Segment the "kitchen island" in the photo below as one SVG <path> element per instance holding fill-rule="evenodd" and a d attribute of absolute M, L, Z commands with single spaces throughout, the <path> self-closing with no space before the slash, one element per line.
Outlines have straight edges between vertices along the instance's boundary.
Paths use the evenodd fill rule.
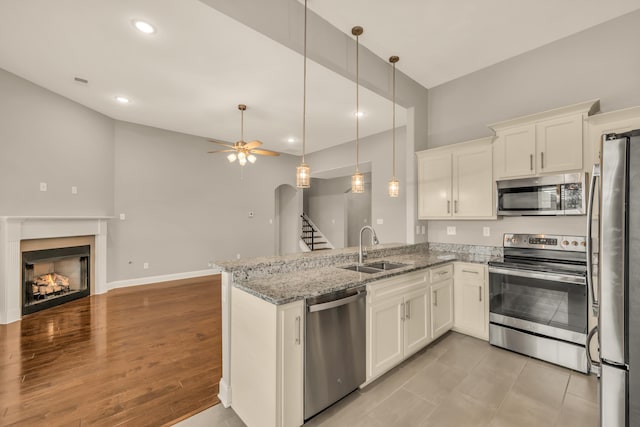
<path fill-rule="evenodd" d="M 445 333 L 453 324 L 453 262 L 483 265 L 501 255 L 499 249 L 474 246 L 426 244 L 408 245 L 389 244 L 370 249 L 367 263 L 382 260 L 405 265 L 399 268 L 371 273 L 364 273 L 341 268 L 358 263 L 358 249 L 354 248 L 217 263 L 223 271 L 223 375 L 220 385 L 220 400 L 226 406 L 231 406 L 248 425 L 293 426 L 302 425 L 305 299 L 337 291 L 366 286 L 374 292 L 374 285 L 379 290 L 367 297 L 367 345 L 376 340 L 378 351 L 367 351 L 368 383 L 433 339 L 434 335 Z M 421 301 L 415 300 L 413 323 L 413 336 L 423 335 L 405 350 L 387 355 L 380 348 L 394 350 L 384 342 L 389 341 L 394 329 L 376 335 L 370 325 L 378 314 L 381 320 L 412 304 L 402 293 L 421 288 Z M 431 299 L 437 304 L 440 295 L 440 311 L 429 309 Z M 442 319 L 440 328 L 433 335 L 429 326 L 440 323 L 439 315 Z M 396 299 L 401 296 L 401 302 L 387 301 L 383 307 L 383 296 Z M 405 320 L 403 315 L 396 326 L 404 328 Z M 381 353 L 373 357 L 369 353 Z"/>

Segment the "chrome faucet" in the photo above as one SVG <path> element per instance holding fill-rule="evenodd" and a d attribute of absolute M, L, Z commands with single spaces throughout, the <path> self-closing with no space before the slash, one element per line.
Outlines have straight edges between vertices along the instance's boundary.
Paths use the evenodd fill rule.
<path fill-rule="evenodd" d="M 366 229 L 370 230 L 372 234 L 372 244 L 375 245 L 379 244 L 379 241 L 376 234 L 375 230 L 370 226 L 365 226 L 360 229 L 359 247 L 359 251 L 358 264 L 362 264 L 364 260 L 367 256 L 366 250 L 363 251 L 362 239 L 363 233 Z"/>

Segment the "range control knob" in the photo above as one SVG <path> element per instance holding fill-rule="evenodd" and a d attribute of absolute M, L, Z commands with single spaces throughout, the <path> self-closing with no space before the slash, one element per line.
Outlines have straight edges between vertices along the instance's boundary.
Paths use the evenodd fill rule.
<path fill-rule="evenodd" d="M 561 244 L 563 245 L 561 246 L 565 246 L 569 245 L 569 241 L 567 240 L 563 240 Z"/>
<path fill-rule="evenodd" d="M 578 246 L 578 242 L 577 241 L 573 241 L 570 243 L 574 246 Z"/>
<path fill-rule="evenodd" d="M 516 242 L 517 244 L 517 240 L 514 236 L 512 239 L 511 237 L 511 243 L 515 244 Z"/>
<path fill-rule="evenodd" d="M 581 246 L 585 246 L 586 248 L 586 241 L 581 241 L 580 244 Z"/>

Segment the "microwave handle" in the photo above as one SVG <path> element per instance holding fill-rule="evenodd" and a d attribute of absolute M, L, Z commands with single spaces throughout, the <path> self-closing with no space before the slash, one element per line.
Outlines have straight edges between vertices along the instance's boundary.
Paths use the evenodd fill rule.
<path fill-rule="evenodd" d="M 599 302 L 595 293 L 593 279 L 593 246 L 592 241 L 593 233 L 592 229 L 594 201 L 594 197 L 597 185 L 597 181 L 600 175 L 600 165 L 596 164 L 593 168 L 590 185 L 587 212 L 586 248 L 587 262 L 587 277 L 588 291 L 590 292 L 592 299 L 592 309 L 594 317 L 598 317 L 599 309 Z"/>

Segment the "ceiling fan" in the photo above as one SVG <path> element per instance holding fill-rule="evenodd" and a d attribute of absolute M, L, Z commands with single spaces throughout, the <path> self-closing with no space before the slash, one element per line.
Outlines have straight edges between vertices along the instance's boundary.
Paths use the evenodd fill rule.
<path fill-rule="evenodd" d="M 268 150 L 258 149 L 258 147 L 262 145 L 261 141 L 256 140 L 248 142 L 244 142 L 244 134 L 243 115 L 247 107 L 243 104 L 239 104 L 238 107 L 241 113 L 241 139 L 232 145 L 224 142 L 212 139 L 207 139 L 211 142 L 227 147 L 227 149 L 211 151 L 207 153 L 217 153 L 232 152 L 226 157 L 231 164 L 237 159 L 240 165 L 244 166 L 247 162 L 254 163 L 257 159 L 255 155 L 275 156 L 279 156 L 280 153 Z"/>

